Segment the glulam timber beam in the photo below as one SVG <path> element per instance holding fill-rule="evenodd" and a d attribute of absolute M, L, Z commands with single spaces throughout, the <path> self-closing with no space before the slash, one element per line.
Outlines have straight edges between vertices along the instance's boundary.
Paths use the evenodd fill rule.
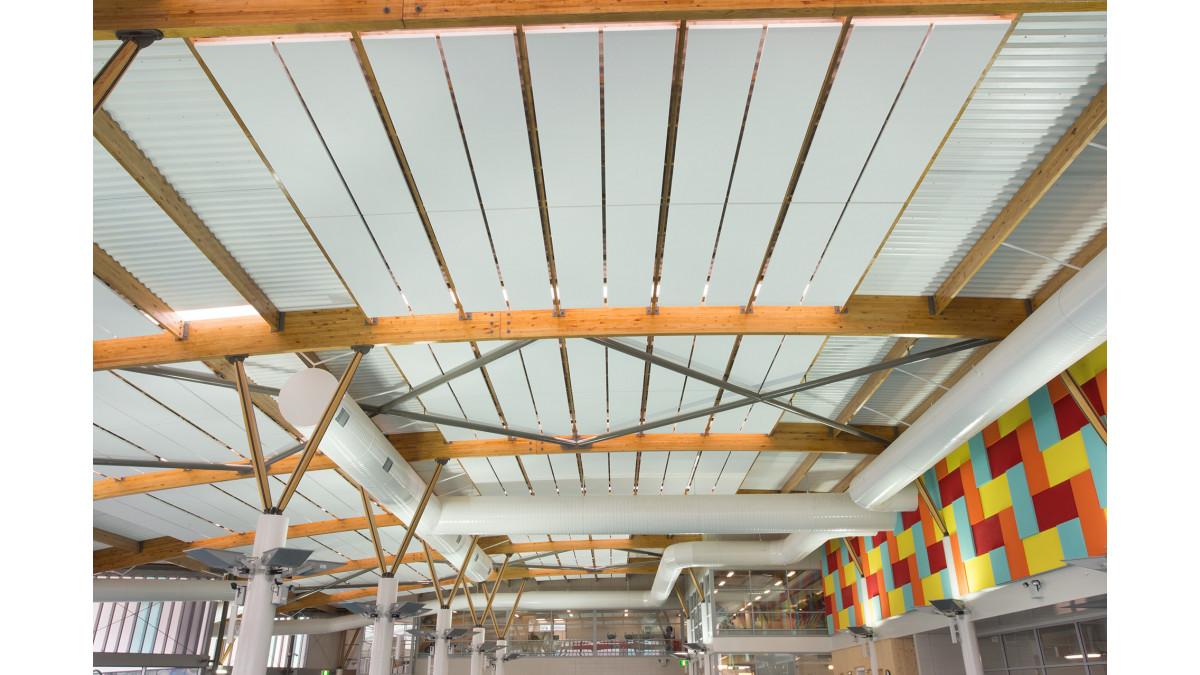
<path fill-rule="evenodd" d="M 245 473 L 222 470 L 176 469 L 166 471 L 133 475 L 122 478 L 112 478 L 93 482 L 93 499 L 97 500 L 156 491 L 171 488 L 224 482 L 230 480 L 250 478 Z M 289 474 L 296 466 L 300 458 L 293 456 L 274 463 L 267 467 L 267 475 Z M 335 464 L 326 455 L 317 455 L 308 467 L 311 471 L 336 468 Z M 243 463 L 232 466 L 250 466 Z"/>
<path fill-rule="evenodd" d="M 180 228 L 185 234 L 249 304 L 254 307 L 270 330 L 279 330 L 283 328 L 281 312 L 256 283 L 150 160 L 107 112 L 102 110 L 93 117 L 93 134 L 96 139 Z M 229 352 L 223 355 L 210 355 L 217 357 L 235 353 Z"/>
<path fill-rule="evenodd" d="M 255 355 L 348 349 L 355 345 L 408 344 L 419 342 L 444 342 L 675 335 L 814 335 L 967 338 L 1003 339 L 1026 318 L 1023 300 L 978 298 L 962 298 L 940 315 L 931 316 L 927 297 L 853 296 L 845 308 L 826 306 L 755 306 L 753 313 L 742 313 L 738 307 L 660 307 L 658 314 L 647 314 L 646 307 L 582 309 L 570 309 L 556 318 L 551 310 L 475 312 L 465 321 L 456 314 L 380 317 L 374 325 L 365 323 L 358 309 L 336 309 L 287 312 L 285 331 L 275 331 L 255 317 L 190 322 L 188 340 L 178 340 L 169 335 L 121 338 L 93 342 L 93 368 L 97 370 L 144 365 L 157 365 L 224 357 L 231 354 Z"/>
<path fill-rule="evenodd" d="M 135 553 L 139 553 L 143 547 L 140 541 L 98 528 L 93 527 L 93 541 L 104 544 L 114 548 Z"/>
<path fill-rule="evenodd" d="M 382 0 L 214 0 L 199 4 L 185 0 L 157 0 L 151 3 L 128 0 L 98 0 L 93 3 L 93 39 L 113 39 L 117 30 L 132 27 L 154 27 L 169 37 L 230 36 L 306 32 L 361 31 L 505 25 L 529 25 L 592 22 L 727 19 L 768 17 L 783 18 L 866 16 L 945 15 L 1012 13 L 1105 11 L 1107 2 L 1091 0 L 771 0 L 601 0 L 584 4 L 569 0 L 506 0 L 499 2 L 479 2 L 475 0 L 427 0 L 405 3 Z"/>
<path fill-rule="evenodd" d="M 689 451 L 805 452 L 876 455 L 883 451 L 882 445 L 846 434 L 833 439 L 825 425 L 814 423 L 784 423 L 778 425 L 773 434 L 646 434 L 642 436 L 630 435 L 594 444 L 586 453 L 604 452 Z M 450 459 L 515 455 L 572 454 L 582 451 L 576 448 L 565 448 L 558 444 L 518 439 L 493 439 L 445 442 L 439 432 L 388 435 L 393 446 L 409 463 L 446 458 Z M 892 427 L 864 425 L 863 430 L 889 438 L 893 436 Z"/>
<path fill-rule="evenodd" d="M 931 308 L 935 313 L 945 311 L 992 255 L 1054 184 L 1107 122 L 1107 93 L 1105 84 L 1047 154 L 959 263 L 932 296 Z"/>

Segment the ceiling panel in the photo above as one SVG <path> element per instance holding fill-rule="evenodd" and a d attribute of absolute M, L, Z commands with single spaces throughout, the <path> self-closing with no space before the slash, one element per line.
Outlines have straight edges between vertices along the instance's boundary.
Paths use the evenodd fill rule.
<path fill-rule="evenodd" d="M 155 492 L 154 496 L 204 519 L 238 532 L 252 532 L 256 529 L 257 519 L 262 510 L 249 505 L 210 485 L 198 485 L 187 487 L 167 489 Z"/>
<path fill-rule="evenodd" d="M 557 488 L 548 457 L 544 455 L 527 455 L 522 457 L 521 461 L 535 496 L 549 496 L 557 494 Z"/>
<path fill-rule="evenodd" d="M 520 352 L 513 354 L 509 354 L 489 364 L 485 367 L 494 391 L 510 428 L 534 432 L 539 430 L 537 417 L 525 372 L 525 368 Z M 480 351 L 485 355 L 494 349 L 504 346 L 502 341 L 479 342 Z"/>
<path fill-rule="evenodd" d="M 637 494 L 646 495 L 656 495 L 660 494 L 670 452 L 654 451 L 654 452 L 640 452 L 640 466 L 638 471 Z"/>
<path fill-rule="evenodd" d="M 786 482 L 803 461 L 808 453 L 784 452 L 760 452 L 753 464 L 753 468 L 749 468 L 740 487 L 744 489 L 771 490 L 780 490 Z"/>
<path fill-rule="evenodd" d="M 148 336 L 161 334 L 162 330 L 159 326 L 129 304 L 97 278 L 93 278 L 93 303 L 92 307 L 93 325 L 93 340 L 102 340 L 115 338 Z"/>
<path fill-rule="evenodd" d="M 686 376 L 661 367 L 652 366 L 647 390 L 646 409 L 646 423 L 677 415 Z M 682 364 L 688 363 L 694 336 L 658 336 L 654 342 L 654 354 Z M 650 433 L 672 433 L 673 425 L 651 429 Z"/>
<path fill-rule="evenodd" d="M 759 452 L 730 452 L 728 457 L 722 469 L 721 474 L 713 489 L 713 494 L 736 494 L 751 467 L 760 453 Z"/>
<path fill-rule="evenodd" d="M 613 430 L 637 425 L 640 421 L 643 385 L 646 363 L 641 360 L 613 350 L 607 350 L 608 396 L 609 419 Z M 643 352 L 646 348 L 646 338 L 622 338 L 623 341 L 635 346 Z"/>
<path fill-rule="evenodd" d="M 579 455 L 582 466 L 585 485 L 588 495 L 595 496 L 607 496 L 609 492 L 609 468 L 608 463 L 609 453 L 599 452 L 583 452 Z"/>
<path fill-rule="evenodd" d="M 738 349 L 729 377 L 729 382 L 758 391 L 780 347 L 781 341 L 780 336 L 760 336 L 748 335 L 742 337 Z M 737 433 L 741 428 L 748 414 L 754 406 L 746 406 L 714 415 L 709 429 L 709 433 Z"/>
<path fill-rule="evenodd" d="M 577 462 L 577 455 L 573 453 L 547 455 L 552 467 L 559 494 L 566 496 L 579 496 L 583 494 L 579 478 L 579 470 Z"/>
<path fill-rule="evenodd" d="M 451 381 L 449 385 L 468 420 L 487 424 L 497 427 L 501 425 L 495 402 L 479 369 L 475 369 L 458 376 Z M 430 347 L 444 372 L 475 360 L 474 353 L 469 343 L 431 343 Z M 502 436 L 476 431 L 476 436 L 480 438 L 502 438 Z"/>
<path fill-rule="evenodd" d="M 462 467 L 467 473 L 482 496 L 506 496 L 505 490 L 501 482 L 496 477 L 486 457 L 463 457 L 458 460 Z"/>
<path fill-rule="evenodd" d="M 556 436 L 572 436 L 572 430 L 559 345 L 558 340 L 539 340 L 521 350 L 525 363 L 526 371 L 543 433 Z"/>
<path fill-rule="evenodd" d="M 689 367 L 719 379 L 723 377 L 736 336 L 697 336 L 694 344 Z M 715 386 L 688 376 L 681 401 L 680 411 L 684 412 L 711 407 L 714 403 L 719 389 Z M 678 423 L 675 429 L 676 433 L 703 433 L 708 424 L 709 414 Z M 732 394 L 726 394 L 722 401 L 729 402 L 739 397 Z"/>
<path fill-rule="evenodd" d="M 607 427 L 606 348 L 584 339 L 566 339 L 566 345 L 571 383 L 571 390 L 578 433 L 583 436 L 605 433 Z"/>
<path fill-rule="evenodd" d="M 633 496 L 633 492 L 636 467 L 638 456 L 633 452 L 614 452 L 609 454 L 609 467 L 612 496 Z"/>
<path fill-rule="evenodd" d="M 712 493 L 718 480 L 721 476 L 722 470 L 730 454 L 728 451 L 705 451 L 700 454 L 692 480 L 692 484 L 689 494 L 698 495 L 707 495 Z"/>
<path fill-rule="evenodd" d="M 851 202 L 846 208 L 813 276 L 810 287 L 804 297 L 804 304 L 811 306 L 844 306 L 855 289 L 903 205 L 899 203 L 877 203 Z"/>
<path fill-rule="evenodd" d="M 442 375 L 442 371 L 430 350 L 429 344 L 413 344 L 411 345 L 394 345 L 386 347 L 410 384 L 415 388 Z M 421 395 L 419 399 L 429 413 L 463 419 L 464 415 L 449 385 L 442 385 Z M 472 430 L 446 425 L 438 425 L 438 429 L 447 441 L 466 440 L 475 440 L 475 434 Z"/>

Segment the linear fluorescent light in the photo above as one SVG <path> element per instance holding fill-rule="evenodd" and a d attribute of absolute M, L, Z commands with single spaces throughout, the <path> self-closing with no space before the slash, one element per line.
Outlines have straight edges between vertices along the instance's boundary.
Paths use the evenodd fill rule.
<path fill-rule="evenodd" d="M 1066 656 L 1063 658 L 1070 659 L 1082 659 L 1084 655 L 1080 654 L 1071 654 Z M 1087 655 L 1088 659 L 1099 658 L 1103 655 L 1100 654 L 1092 653 L 1088 653 Z"/>

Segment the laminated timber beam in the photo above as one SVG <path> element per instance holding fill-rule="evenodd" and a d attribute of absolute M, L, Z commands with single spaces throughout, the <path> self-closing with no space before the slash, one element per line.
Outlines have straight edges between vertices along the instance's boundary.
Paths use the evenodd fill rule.
<path fill-rule="evenodd" d="M 175 469 L 166 471 L 133 475 L 122 478 L 111 478 L 93 482 L 93 500 L 125 496 L 179 487 L 216 483 L 248 477 L 244 472 L 223 470 Z M 274 463 L 267 467 L 267 475 L 289 474 L 296 468 L 300 458 L 293 456 Z M 314 471 L 337 468 L 332 460 L 324 455 L 317 455 L 307 469 Z M 245 463 L 233 465 L 239 467 L 250 466 Z"/>
<path fill-rule="evenodd" d="M 813 423 L 781 423 L 772 435 L 756 434 L 663 434 L 629 435 L 597 443 L 584 452 L 629 452 L 687 450 L 714 451 L 800 452 L 877 455 L 883 450 L 883 446 L 864 439 L 848 435 L 831 438 L 826 425 Z M 445 458 L 449 459 L 514 455 L 573 454 L 582 451 L 552 443 L 514 439 L 491 439 L 446 443 L 439 432 L 388 435 L 394 448 L 410 463 Z M 892 427 L 862 427 L 872 433 L 890 438 L 893 434 Z"/>
<path fill-rule="evenodd" d="M 604 0 L 584 4 L 569 0 L 501 0 L 489 3 L 472 0 L 427 0 L 406 3 L 380 0 L 212 0 L 200 4 L 186 0 L 158 0 L 152 3 L 129 0 L 97 0 L 93 4 L 93 39 L 114 39 L 116 29 L 157 27 L 167 37 L 201 37 L 313 32 L 421 29 L 493 25 L 528 25 L 588 22 L 690 20 L 755 18 L 935 15 L 1104 11 L 1108 3 L 1094 0 L 771 0 Z"/>
<path fill-rule="evenodd" d="M 657 314 L 647 314 L 645 307 L 584 309 L 567 309 L 564 316 L 554 316 L 552 310 L 477 312 L 463 321 L 457 313 L 379 318 L 374 324 L 366 324 L 357 308 L 287 312 L 285 331 L 272 331 L 268 325 L 254 317 L 191 322 L 187 341 L 168 335 L 121 338 L 93 342 L 93 368 L 97 370 L 145 365 L 156 365 L 217 358 L 233 354 L 255 355 L 348 349 L 355 345 L 408 344 L 419 342 L 445 342 L 674 335 L 822 335 L 1004 339 L 1026 316 L 1025 301 L 1008 299 L 962 298 L 939 316 L 930 315 L 928 298 L 895 296 L 853 296 L 845 308 L 829 306 L 756 306 L 752 313 L 742 313 L 739 307 L 661 307 Z"/>

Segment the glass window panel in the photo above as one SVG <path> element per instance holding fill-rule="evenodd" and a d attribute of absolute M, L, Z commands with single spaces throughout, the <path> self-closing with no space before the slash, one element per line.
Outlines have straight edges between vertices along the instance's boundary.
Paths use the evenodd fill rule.
<path fill-rule="evenodd" d="M 1045 671 L 1047 675 L 1088 675 L 1087 670 L 1087 666 L 1081 665 L 1069 665 L 1071 666 L 1047 667 Z"/>
<path fill-rule="evenodd" d="M 1102 664 L 1093 664 L 1088 666 L 1090 675 L 1107 675 L 1106 665 Z"/>
<path fill-rule="evenodd" d="M 999 668 L 1005 668 L 1002 641 L 999 635 L 979 638 L 978 641 L 984 669 Z"/>
<path fill-rule="evenodd" d="M 1107 657 L 1107 622 L 1106 618 L 1079 623 L 1079 627 L 1082 634 L 1088 662 L 1097 661 L 1105 661 Z M 1100 656 L 1091 656 L 1096 654 Z"/>
<path fill-rule="evenodd" d="M 1003 635 L 1004 650 L 1009 667 L 1035 666 L 1042 665 L 1038 652 L 1036 637 L 1032 630 L 1028 630 Z"/>
<path fill-rule="evenodd" d="M 1007 671 L 1008 675 L 1043 675 L 1042 671 L 1038 669 L 1021 669 L 1019 670 L 1013 670 Z"/>
<path fill-rule="evenodd" d="M 1046 627 L 1038 630 L 1042 645 L 1042 656 L 1046 665 L 1082 663 L 1082 653 L 1074 624 L 1060 626 Z"/>

